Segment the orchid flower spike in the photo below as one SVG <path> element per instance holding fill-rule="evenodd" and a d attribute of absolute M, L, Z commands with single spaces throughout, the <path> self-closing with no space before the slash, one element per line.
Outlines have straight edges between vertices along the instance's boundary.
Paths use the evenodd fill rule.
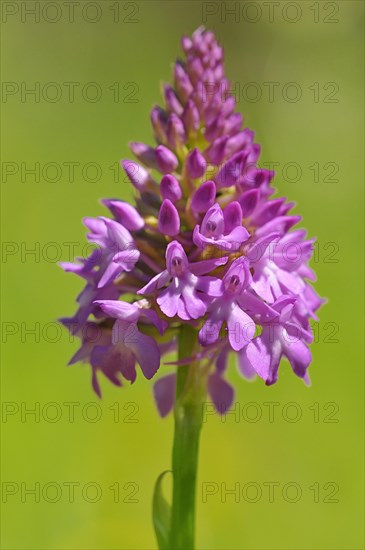
<path fill-rule="evenodd" d="M 97 247 L 89 257 L 61 264 L 64 270 L 78 275 L 86 285 L 77 298 L 78 308 L 73 317 L 62 319 L 63 324 L 81 340 L 81 347 L 71 360 L 88 362 L 91 366 L 92 385 L 97 394 L 101 396 L 100 373 L 116 386 L 135 381 L 139 369 L 147 379 L 157 376 L 164 355 L 176 351 L 177 337 L 183 326 L 188 325 L 193 329 L 192 354 L 188 358 L 203 374 L 207 391 L 220 414 L 226 413 L 234 400 L 234 390 L 225 378 L 230 356 L 235 356 L 239 373 L 245 378 L 259 377 L 269 386 L 277 381 L 282 357 L 289 361 L 296 376 L 309 383 L 310 345 L 313 338 L 309 322 L 323 303 L 310 284 L 316 276 L 309 266 L 314 240 L 306 238 L 305 230 L 292 229 L 301 219 L 288 213 L 293 205 L 284 198 L 271 198 L 275 190 L 270 186 L 275 173 L 259 168 L 260 147 L 254 140 L 254 131 L 243 127 L 242 115 L 235 111 L 235 98 L 229 93 L 230 85 L 224 74 L 223 53 L 212 32 L 199 28 L 192 36 L 182 38 L 184 58 L 175 63 L 172 83 L 163 86 L 164 106 L 152 108 L 151 121 L 156 143 L 130 142 L 130 149 L 136 160 L 122 160 L 121 165 L 135 193 L 135 205 L 113 198 L 102 200 L 110 215 L 85 219 L 88 240 Z M 173 374 L 157 378 L 154 392 L 158 410 L 163 417 L 173 408 L 176 381 Z"/>

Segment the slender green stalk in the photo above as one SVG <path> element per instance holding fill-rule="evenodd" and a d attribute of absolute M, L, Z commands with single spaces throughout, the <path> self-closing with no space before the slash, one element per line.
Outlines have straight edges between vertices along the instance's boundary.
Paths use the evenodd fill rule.
<path fill-rule="evenodd" d="M 197 472 L 200 430 L 202 425 L 202 404 L 205 392 L 204 385 L 198 363 L 177 367 L 176 405 L 174 411 L 175 427 L 172 462 L 173 478 L 173 496 L 172 501 L 170 538 L 171 550 L 194 550 L 195 528 L 195 509 Z M 179 359 L 185 358 L 193 354 L 193 347 L 196 340 L 196 331 L 188 325 L 184 325 L 179 336 Z"/>

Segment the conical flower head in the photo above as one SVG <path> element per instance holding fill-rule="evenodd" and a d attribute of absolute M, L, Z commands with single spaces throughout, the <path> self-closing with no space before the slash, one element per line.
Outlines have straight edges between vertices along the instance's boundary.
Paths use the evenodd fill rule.
<path fill-rule="evenodd" d="M 239 372 L 249 379 L 258 374 L 268 385 L 276 382 L 281 356 L 288 358 L 296 375 L 308 382 L 309 351 L 308 346 L 312 339 L 309 321 L 323 302 L 308 283 L 316 277 L 308 265 L 314 240 L 306 240 L 304 230 L 291 230 L 301 218 L 289 214 L 292 205 L 283 198 L 271 198 L 275 191 L 270 185 L 275 173 L 259 168 L 260 146 L 254 142 L 254 131 L 243 127 L 242 115 L 235 111 L 235 101 L 223 69 L 223 51 L 212 32 L 199 28 L 192 36 L 181 39 L 185 58 L 176 62 L 173 71 L 173 85 L 165 84 L 163 88 L 164 106 L 154 106 L 151 112 L 151 122 L 155 143 L 130 142 L 130 149 L 136 160 L 122 159 L 121 165 L 135 191 L 135 207 L 112 198 L 102 200 L 113 218 L 87 219 L 88 239 L 98 245 L 99 250 L 76 264 L 63 264 L 64 270 L 73 272 L 87 281 L 85 289 L 78 298 L 79 309 L 73 318 L 64 319 L 63 323 L 82 339 L 82 347 L 75 357 L 91 363 L 93 375 L 93 387 L 100 393 L 97 375 L 99 370 L 113 383 L 120 385 L 123 379 L 134 382 L 137 364 L 149 379 L 157 372 L 163 354 L 176 350 L 176 335 L 182 325 L 188 323 L 196 329 L 194 357 L 198 368 L 207 373 L 207 389 L 216 405 L 223 397 L 227 402 L 219 411 L 226 412 L 233 399 L 233 390 L 224 379 L 228 356 L 235 353 Z M 155 393 L 159 410 L 164 416 L 173 405 L 174 378 L 158 380 Z M 86 333 L 90 325 L 98 327 L 99 338 L 92 342 Z"/>

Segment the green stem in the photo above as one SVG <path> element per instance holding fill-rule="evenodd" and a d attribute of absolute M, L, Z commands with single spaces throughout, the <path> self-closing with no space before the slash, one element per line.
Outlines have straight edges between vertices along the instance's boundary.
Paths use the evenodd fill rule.
<path fill-rule="evenodd" d="M 172 462 L 173 478 L 173 496 L 172 501 L 170 538 L 171 550 L 193 550 L 195 534 L 195 505 L 197 470 L 200 432 L 202 424 L 201 408 L 204 395 L 204 383 L 197 362 L 189 365 L 177 367 L 176 405 L 174 411 L 175 427 Z M 196 331 L 188 325 L 184 325 L 179 336 L 179 360 L 192 355 L 197 336 Z"/>

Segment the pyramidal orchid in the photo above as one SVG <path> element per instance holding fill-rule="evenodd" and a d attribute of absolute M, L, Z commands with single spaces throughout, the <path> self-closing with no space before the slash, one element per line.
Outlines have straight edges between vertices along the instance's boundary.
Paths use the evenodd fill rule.
<path fill-rule="evenodd" d="M 194 547 L 194 505 L 199 437 L 202 421 L 202 404 L 208 394 L 219 414 L 227 412 L 234 401 L 234 390 L 225 377 L 232 356 L 242 377 L 250 380 L 257 376 L 270 386 L 278 380 L 281 358 L 287 358 L 295 375 L 308 384 L 311 354 L 308 346 L 313 339 L 309 322 L 323 302 L 309 283 L 316 277 L 309 265 L 314 240 L 307 240 L 305 230 L 292 229 L 301 219 L 289 213 L 293 205 L 284 198 L 272 198 L 275 190 L 271 185 L 274 173 L 259 167 L 260 146 L 254 142 L 254 131 L 244 127 L 241 114 L 237 112 L 223 68 L 223 51 L 212 32 L 199 28 L 193 35 L 182 39 L 184 59 L 176 62 L 173 72 L 173 85 L 163 85 L 164 107 L 152 107 L 151 120 L 155 143 L 150 145 L 136 141 L 129 143 L 133 159 L 122 159 L 121 166 L 135 191 L 135 206 L 114 198 L 102 200 L 110 215 L 84 219 L 88 240 L 96 245 L 93 254 L 74 263 L 62 263 L 63 269 L 85 279 L 85 288 L 77 298 L 78 309 L 73 317 L 62 319 L 63 324 L 81 340 L 81 346 L 70 362 L 84 361 L 90 364 L 93 389 L 101 397 L 100 377 L 104 377 L 117 386 L 135 382 L 137 376 L 156 377 L 154 395 L 159 413 L 164 416 L 174 409 L 175 431 L 173 451 L 173 493 L 171 506 L 163 499 L 161 487 L 163 475 L 157 481 L 154 498 L 153 515 L 159 547 L 186 550 Z M 167 362 L 163 355 L 176 352 L 177 359 Z M 175 374 L 167 364 L 175 366 Z"/>

